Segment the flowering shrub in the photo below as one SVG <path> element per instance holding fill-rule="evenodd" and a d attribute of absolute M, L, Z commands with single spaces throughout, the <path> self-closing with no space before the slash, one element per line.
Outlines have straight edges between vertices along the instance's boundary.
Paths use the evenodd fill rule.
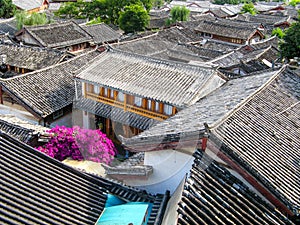
<path fill-rule="evenodd" d="M 43 146 L 37 147 L 36 149 L 52 157 L 61 161 L 69 157 L 76 160 L 84 160 L 82 159 L 90 160 L 96 162 L 102 162 L 108 164 L 112 161 L 113 158 L 116 153 L 115 147 L 111 140 L 107 138 L 105 134 L 98 130 L 83 129 L 77 126 L 72 128 L 68 128 L 63 126 L 57 126 L 48 131 L 51 135 L 49 142 Z"/>

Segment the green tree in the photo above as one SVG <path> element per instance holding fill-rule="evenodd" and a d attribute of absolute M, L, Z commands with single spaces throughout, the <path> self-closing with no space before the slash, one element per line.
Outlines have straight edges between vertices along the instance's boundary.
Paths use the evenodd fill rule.
<path fill-rule="evenodd" d="M 150 11 L 153 6 L 153 0 L 140 0 L 140 1 L 143 5 L 147 11 L 148 13 Z"/>
<path fill-rule="evenodd" d="M 297 4 L 300 4 L 300 0 L 292 0 L 289 2 L 289 6 L 290 5 L 294 7 L 296 7 Z"/>
<path fill-rule="evenodd" d="M 83 10 L 82 9 L 84 15 L 88 15 L 86 16 L 91 20 L 95 19 L 96 17 L 97 19 L 100 18 L 102 22 L 103 21 L 107 21 L 108 16 L 107 15 L 108 5 L 106 0 L 94 0 L 87 4 L 86 4 Z"/>
<path fill-rule="evenodd" d="M 0 0 L 0 18 L 9 18 L 13 17 L 14 13 L 15 13 L 16 9 L 15 5 L 12 4 L 12 0 Z"/>
<path fill-rule="evenodd" d="M 87 16 L 88 15 L 84 14 L 86 5 L 89 4 L 82 0 L 79 0 L 75 2 L 69 2 L 63 3 L 59 9 L 54 13 L 56 17 L 57 16 L 63 18 L 68 18 L 68 19 L 72 18 L 83 19 L 81 18 L 86 18 Z"/>
<path fill-rule="evenodd" d="M 299 21 L 294 23 L 284 32 L 283 39 L 283 43 L 282 41 L 279 45 L 283 59 L 284 58 L 290 59 L 296 57 L 300 57 L 300 23 Z"/>
<path fill-rule="evenodd" d="M 283 30 L 277 27 L 278 28 L 273 29 L 272 32 L 272 36 L 276 36 L 275 35 L 279 38 L 282 39 L 284 35 L 284 34 Z"/>
<path fill-rule="evenodd" d="M 125 11 L 125 7 L 132 5 L 139 5 L 148 12 L 152 7 L 152 0 L 106 0 L 107 8 L 107 12 L 108 22 L 112 23 L 113 24 L 118 24 L 121 13 Z"/>
<path fill-rule="evenodd" d="M 258 13 L 257 9 L 255 8 L 253 3 L 251 2 L 249 3 L 244 4 L 241 10 L 241 13 L 247 13 L 247 12 L 251 14 L 252 15 L 254 15 Z"/>
<path fill-rule="evenodd" d="M 150 18 L 150 17 L 145 9 L 142 5 L 138 4 L 134 5 L 125 6 L 123 13 L 122 11 L 119 18 L 119 25 L 122 30 L 126 33 L 141 31 L 145 30 L 145 27 L 149 24 Z"/>
<path fill-rule="evenodd" d="M 187 21 L 189 18 L 190 12 L 189 8 L 188 10 L 185 6 L 175 6 L 171 9 L 170 13 L 171 15 L 171 19 L 167 20 L 167 25 L 169 25 L 175 23 L 179 21 Z"/>
<path fill-rule="evenodd" d="M 27 26 L 36 25 L 41 25 L 46 24 L 51 22 L 47 19 L 47 17 L 45 13 L 35 13 L 29 14 L 24 11 L 18 11 L 15 16 L 16 16 L 17 25 L 17 29 L 21 29 L 23 25 L 29 25 Z"/>
<path fill-rule="evenodd" d="M 139 5 L 148 13 L 152 7 L 153 0 L 94 0 L 87 2 L 81 0 L 76 1 L 78 2 L 70 2 L 62 4 L 59 10 L 55 12 L 55 15 L 64 18 L 87 18 L 90 20 L 100 17 L 101 21 L 109 24 L 109 23 L 117 25 L 118 24 L 121 13 L 125 11 L 125 7 L 132 5 Z"/>
<path fill-rule="evenodd" d="M 102 23 L 101 18 L 99 17 L 96 18 L 88 22 L 87 21 L 87 25 L 99 24 Z"/>

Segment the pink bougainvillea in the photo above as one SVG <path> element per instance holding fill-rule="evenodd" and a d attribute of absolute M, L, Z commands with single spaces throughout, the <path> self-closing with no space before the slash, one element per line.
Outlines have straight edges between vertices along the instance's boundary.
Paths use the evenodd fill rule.
<path fill-rule="evenodd" d="M 49 142 L 43 146 L 37 147 L 37 151 L 38 150 L 52 157 L 61 161 L 69 157 L 76 160 L 90 160 L 96 162 L 102 162 L 108 164 L 112 161 L 113 158 L 116 153 L 116 149 L 112 141 L 104 134 L 99 130 L 83 129 L 77 126 L 72 128 L 68 128 L 63 126 L 57 126 L 48 131 L 51 135 Z"/>

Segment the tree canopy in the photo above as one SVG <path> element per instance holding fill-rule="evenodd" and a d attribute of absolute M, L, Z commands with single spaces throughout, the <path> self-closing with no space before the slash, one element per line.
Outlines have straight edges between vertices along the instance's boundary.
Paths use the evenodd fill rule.
<path fill-rule="evenodd" d="M 125 7 L 132 5 L 139 5 L 143 7 L 146 11 L 148 13 L 152 7 L 153 0 L 93 0 L 89 2 L 86 2 L 82 0 L 78 0 L 77 2 L 73 2 L 63 3 L 59 10 L 54 15 L 65 18 L 87 18 L 92 20 L 99 17 L 105 23 L 118 25 L 120 14 L 125 11 Z"/>
<path fill-rule="evenodd" d="M 9 18 L 13 17 L 14 13 L 15 13 L 16 9 L 15 5 L 12 4 L 12 0 L 0 0 L 0 18 Z"/>
<path fill-rule="evenodd" d="M 300 0 L 291 0 L 290 2 L 289 0 L 289 5 L 294 6 L 292 7 L 296 7 L 297 4 L 300 4 Z"/>
<path fill-rule="evenodd" d="M 255 8 L 253 3 L 251 2 L 249 3 L 244 4 L 241 10 L 242 13 L 247 13 L 247 12 L 251 14 L 252 15 L 254 15 L 258 13 L 257 9 Z"/>
<path fill-rule="evenodd" d="M 84 14 L 86 10 L 85 8 L 87 3 L 82 0 L 79 0 L 75 2 L 69 2 L 63 3 L 59 9 L 59 10 L 54 13 L 55 15 L 64 18 L 68 18 L 68 19 L 72 18 L 76 18 L 78 19 L 82 18 L 86 18 L 86 15 Z"/>
<path fill-rule="evenodd" d="M 21 29 L 23 25 L 29 25 L 27 26 L 36 25 L 43 25 L 49 23 L 51 23 L 50 22 L 47 17 L 45 13 L 34 13 L 30 14 L 24 11 L 18 11 L 15 16 L 16 16 L 17 25 L 17 29 Z"/>
<path fill-rule="evenodd" d="M 272 36 L 276 36 L 275 35 L 279 38 L 282 39 L 284 35 L 284 31 L 281 29 L 277 27 L 278 28 L 273 29 L 272 32 Z"/>
<path fill-rule="evenodd" d="M 190 12 L 189 8 L 188 10 L 185 6 L 175 6 L 171 9 L 170 13 L 171 15 L 171 19 L 167 21 L 167 24 L 172 24 L 177 22 L 178 21 L 187 21 L 189 18 Z"/>
<path fill-rule="evenodd" d="M 295 57 L 300 57 L 300 23 L 299 21 L 294 23 L 284 32 L 283 38 L 283 42 L 280 43 L 279 46 L 283 58 L 291 59 Z"/>
<path fill-rule="evenodd" d="M 143 31 L 148 24 L 149 24 L 150 18 L 150 17 L 147 12 L 142 5 L 137 4 L 135 5 L 130 5 L 125 7 L 123 12 L 121 12 L 119 19 L 119 25 L 121 29 L 125 31 L 125 33 L 130 33 L 138 31 Z"/>

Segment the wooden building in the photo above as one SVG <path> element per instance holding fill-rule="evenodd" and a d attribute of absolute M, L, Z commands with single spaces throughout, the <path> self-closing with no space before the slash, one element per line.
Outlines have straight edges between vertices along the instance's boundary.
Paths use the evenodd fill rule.
<path fill-rule="evenodd" d="M 0 44 L 0 54 L 1 72 L 3 73 L 11 71 L 15 72 L 17 74 L 23 74 L 44 68 L 50 66 L 57 64 L 61 62 L 65 59 L 72 56 L 61 51 L 55 50 L 36 47 L 31 47 L 13 44 Z"/>
<path fill-rule="evenodd" d="M 12 0 L 12 2 L 16 7 L 19 10 L 24 10 L 28 12 L 28 13 L 39 12 L 44 10 L 48 8 L 49 4 L 49 0 L 25 0 L 27 1 L 21 0 Z"/>
<path fill-rule="evenodd" d="M 45 25 L 31 26 L 24 26 L 20 31 L 16 33 L 16 39 L 26 45 L 30 45 L 61 50 L 66 50 L 73 53 L 81 51 L 90 47 L 90 44 L 93 40 L 92 36 L 88 33 L 80 26 L 74 21 L 70 19 L 70 21 L 58 23 L 53 23 Z"/>
<path fill-rule="evenodd" d="M 75 79 L 78 86 L 75 107 L 82 110 L 97 116 L 97 122 L 108 135 L 118 135 L 118 129 L 123 136 L 129 137 L 137 134 L 142 130 L 147 129 L 159 121 L 164 120 L 175 114 L 180 110 L 192 104 L 225 82 L 214 68 L 208 67 L 193 66 L 189 65 L 160 60 L 144 56 L 124 52 L 114 49 L 109 49 L 96 58 L 94 62 L 90 65 L 78 72 Z"/>
<path fill-rule="evenodd" d="M 166 120 L 154 125 L 140 134 L 130 138 L 122 137 L 122 143 L 124 148 L 137 154 L 144 151 L 144 159 L 133 165 L 129 164 L 121 165 L 124 167 L 106 168 L 106 172 L 108 175 L 118 179 L 129 185 L 140 187 L 150 190 L 158 190 L 161 188 L 167 188 L 173 193 L 179 184 L 191 168 L 193 161 L 193 154 L 196 148 L 207 150 L 206 145 L 206 141 L 210 131 L 210 125 L 215 123 L 223 117 L 246 98 L 252 94 L 262 85 L 270 79 L 275 73 L 274 71 L 258 73 L 245 77 L 228 81 L 221 86 L 192 105 L 183 109 L 175 115 Z M 134 171 L 136 176 L 132 178 L 132 171 Z M 153 171 L 148 174 L 147 171 Z M 140 169 L 139 173 L 135 172 Z"/>
<path fill-rule="evenodd" d="M 43 125 L 50 124 L 50 123 L 57 124 L 64 116 L 71 115 L 73 99 L 75 94 L 75 91 L 73 79 L 73 75 L 71 71 L 76 70 L 87 64 L 91 60 L 97 56 L 99 52 L 94 50 L 73 58 L 65 62 L 35 71 L 7 79 L 0 79 L 1 90 L 16 103 L 21 106 L 23 111 L 26 111 L 33 115 L 36 123 Z M 72 121 L 63 121 L 70 126 Z"/>
<path fill-rule="evenodd" d="M 264 38 L 262 31 L 265 28 L 259 23 L 255 23 L 235 21 L 227 19 L 216 18 L 212 18 L 199 21 L 199 25 L 195 28 L 195 32 L 200 34 L 204 37 L 208 39 L 213 39 L 239 44 L 248 44 L 256 42 Z"/>

